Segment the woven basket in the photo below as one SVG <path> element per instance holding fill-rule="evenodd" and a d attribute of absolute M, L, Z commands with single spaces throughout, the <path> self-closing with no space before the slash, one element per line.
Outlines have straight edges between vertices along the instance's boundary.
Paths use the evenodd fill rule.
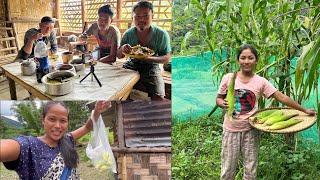
<path fill-rule="evenodd" d="M 293 133 L 301 131 L 306 129 L 312 126 L 316 121 L 316 116 L 311 116 L 304 113 L 298 110 L 293 109 L 289 108 L 265 108 L 267 109 L 263 109 L 256 112 L 249 118 L 249 121 L 250 125 L 257 129 L 261 131 L 273 133 Z M 284 114 L 291 114 L 296 113 L 300 115 L 293 117 L 296 119 L 302 120 L 303 121 L 287 128 L 276 130 L 269 130 L 268 127 L 270 126 L 265 126 L 265 125 L 253 122 L 253 118 L 257 116 L 260 113 L 267 110 L 271 110 L 269 109 L 274 109 L 283 110 Z"/>

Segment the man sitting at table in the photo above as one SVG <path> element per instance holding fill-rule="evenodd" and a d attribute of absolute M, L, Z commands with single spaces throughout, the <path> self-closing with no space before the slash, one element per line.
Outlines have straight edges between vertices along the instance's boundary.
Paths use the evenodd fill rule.
<path fill-rule="evenodd" d="M 151 25 L 152 21 L 153 11 L 153 6 L 150 2 L 146 1 L 140 1 L 133 7 L 133 11 L 132 13 L 135 26 L 129 29 L 125 32 L 121 41 L 121 46 L 118 51 L 118 58 L 124 58 L 124 53 L 131 54 L 132 46 L 139 45 L 150 48 L 156 53 L 152 56 L 140 59 L 129 58 L 127 62 L 122 67 L 135 70 L 140 73 L 140 80 L 138 86 L 141 84 L 143 85 L 147 92 L 149 97 L 153 100 L 160 100 L 164 99 L 165 93 L 164 87 L 164 83 L 159 65 L 159 62 L 163 64 L 168 62 L 171 58 L 171 53 L 170 38 L 167 32 L 161 29 L 155 25 Z"/>
<path fill-rule="evenodd" d="M 42 40 L 46 44 L 50 43 L 50 52 L 48 53 L 56 53 L 57 51 L 58 46 L 57 45 L 56 34 L 54 30 L 54 20 L 50 17 L 46 16 L 42 18 L 40 23 L 39 24 L 40 29 L 33 28 L 29 29 L 25 34 L 24 40 L 24 44 L 20 51 L 18 53 L 16 60 L 23 60 L 34 57 L 34 48 L 37 42 L 38 41 Z"/>
<path fill-rule="evenodd" d="M 84 41 L 87 36 L 94 35 L 97 41 L 99 46 L 96 50 L 98 50 L 98 60 L 101 62 L 110 64 L 116 61 L 117 51 L 117 50 L 120 45 L 120 32 L 118 28 L 112 25 L 111 25 L 113 18 L 114 13 L 110 6 L 111 5 L 105 5 L 101 7 L 100 7 L 98 11 L 98 20 L 97 22 L 92 24 L 80 37 L 81 37 Z"/>

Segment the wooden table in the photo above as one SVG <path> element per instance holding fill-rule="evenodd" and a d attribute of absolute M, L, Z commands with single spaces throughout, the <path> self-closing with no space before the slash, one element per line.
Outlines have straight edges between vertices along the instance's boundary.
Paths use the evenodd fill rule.
<path fill-rule="evenodd" d="M 55 96 L 49 95 L 45 93 L 45 86 L 42 84 L 37 82 L 35 74 L 32 76 L 22 76 L 20 68 L 20 63 L 17 62 L 1 66 L 2 69 L 9 82 L 11 99 L 17 100 L 15 83 L 17 83 L 23 87 L 31 94 L 36 97 L 40 99 L 47 100 L 96 100 L 100 99 L 113 100 L 125 100 L 129 95 L 133 87 L 138 81 L 140 77 L 139 73 L 131 70 L 125 69 L 118 65 L 111 65 L 98 62 L 95 66 L 95 73 L 102 85 L 100 88 L 96 80 L 91 81 L 91 75 L 86 78 L 82 83 L 78 82 L 90 71 L 90 67 L 85 67 L 87 68 L 83 71 L 76 72 L 80 76 L 75 80 L 74 89 L 71 93 L 61 96 Z"/>

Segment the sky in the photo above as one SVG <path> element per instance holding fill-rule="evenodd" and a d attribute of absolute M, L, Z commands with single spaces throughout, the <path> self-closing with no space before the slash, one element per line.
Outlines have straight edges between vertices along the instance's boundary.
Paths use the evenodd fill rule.
<path fill-rule="evenodd" d="M 7 116 L 11 116 L 15 115 L 15 112 L 11 110 L 12 105 L 15 103 L 23 102 L 25 101 L 15 101 L 5 100 L 1 100 L 0 103 L 0 114 L 3 115 Z M 35 101 L 38 108 L 40 107 L 41 103 L 41 101 Z"/>
<path fill-rule="evenodd" d="M 13 106 L 14 101 L 7 101 L 1 100 L 0 103 L 0 113 L 1 115 L 10 116 L 15 115 L 15 114 L 11 109 L 12 104 Z"/>

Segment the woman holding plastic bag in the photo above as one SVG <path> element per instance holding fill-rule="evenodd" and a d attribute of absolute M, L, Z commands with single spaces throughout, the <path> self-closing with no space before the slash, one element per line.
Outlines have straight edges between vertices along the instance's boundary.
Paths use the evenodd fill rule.
<path fill-rule="evenodd" d="M 36 137 L 30 136 L 19 136 L 14 139 L 2 139 L 0 142 L 0 160 L 8 169 L 16 171 L 21 179 L 30 179 L 34 180 L 41 179 L 58 179 L 62 180 L 69 179 L 80 179 L 77 169 L 77 165 L 79 161 L 78 155 L 75 149 L 75 140 L 83 136 L 92 130 L 93 125 L 93 121 L 97 121 L 101 113 L 106 109 L 111 107 L 111 103 L 104 101 L 97 101 L 90 117 L 83 126 L 69 133 L 67 132 L 69 119 L 69 111 L 63 102 L 55 102 L 51 101 L 44 105 L 41 117 L 41 121 L 45 132 L 43 136 Z"/>

